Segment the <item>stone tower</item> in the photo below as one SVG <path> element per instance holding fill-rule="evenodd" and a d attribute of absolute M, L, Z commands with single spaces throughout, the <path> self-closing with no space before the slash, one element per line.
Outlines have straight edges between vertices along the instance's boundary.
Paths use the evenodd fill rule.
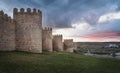
<path fill-rule="evenodd" d="M 22 7 L 19 12 L 17 8 L 14 8 L 13 13 L 13 18 L 15 21 L 16 22 L 15 26 L 16 42 L 15 40 L 16 46 L 16 50 L 20 51 L 24 51 L 36 53 L 41 53 L 42 51 L 42 12 L 39 10 L 33 9 L 33 11 L 29 8 L 28 7 L 25 13 L 25 11 Z"/>
<path fill-rule="evenodd" d="M 42 33 L 42 47 L 43 51 L 47 51 L 52 52 L 53 51 L 52 42 L 52 37 L 53 39 L 52 34 L 52 28 L 43 28 Z"/>
<path fill-rule="evenodd" d="M 69 52 L 73 52 L 74 48 L 74 46 L 73 39 L 68 39 L 64 40 L 64 51 Z"/>
<path fill-rule="evenodd" d="M 63 44 L 62 40 L 62 38 L 63 40 L 62 35 L 54 35 L 53 38 L 53 49 L 56 51 L 63 51 Z"/>
<path fill-rule="evenodd" d="M 0 11 L 0 51 L 11 51 L 15 50 L 15 24 L 13 20 L 12 18 L 11 20 L 11 16 L 10 18 L 6 13 L 5 15 L 3 11 Z"/>

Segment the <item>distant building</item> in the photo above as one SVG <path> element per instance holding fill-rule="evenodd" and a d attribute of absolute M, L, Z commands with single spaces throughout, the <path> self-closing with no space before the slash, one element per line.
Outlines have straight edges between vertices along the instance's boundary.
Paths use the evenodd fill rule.
<path fill-rule="evenodd" d="M 115 44 L 108 44 L 108 45 L 104 47 L 106 48 L 119 48 L 119 45 Z"/>

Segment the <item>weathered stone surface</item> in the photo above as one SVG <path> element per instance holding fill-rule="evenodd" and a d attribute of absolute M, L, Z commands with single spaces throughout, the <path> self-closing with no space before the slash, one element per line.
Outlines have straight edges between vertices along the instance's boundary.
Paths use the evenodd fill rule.
<path fill-rule="evenodd" d="M 42 47 L 43 51 L 47 51 L 52 52 L 53 51 L 52 40 L 53 36 L 52 38 L 52 28 L 44 28 L 42 31 Z"/>
<path fill-rule="evenodd" d="M 35 7 L 32 11 L 29 7 L 27 10 L 24 10 L 24 8 L 22 8 L 19 10 L 16 8 L 14 8 L 13 13 L 13 19 L 6 14 L 5 15 L 3 11 L 0 11 L 0 51 L 11 51 L 15 50 L 20 51 L 24 51 L 36 53 L 40 53 L 43 51 L 41 50 L 52 52 L 53 50 L 56 51 L 64 51 L 63 46 L 65 46 L 65 51 L 69 52 L 73 52 L 73 40 L 65 40 L 64 45 L 63 44 L 62 40 L 62 35 L 58 35 L 52 36 L 52 28 L 48 28 L 42 29 L 42 12 L 40 10 L 36 10 Z"/>
<path fill-rule="evenodd" d="M 14 14 L 14 19 L 16 22 L 15 29 L 16 27 L 15 31 L 16 37 L 16 50 L 22 51 L 26 51 L 36 53 L 41 53 L 42 51 L 42 15 L 40 11 L 35 13 L 31 12 L 31 9 L 29 8 L 27 9 L 27 13 L 26 11 L 25 13 L 23 8 L 21 8 L 19 13 L 16 8 L 15 10 L 14 8 L 14 12 L 13 16 Z"/>
<path fill-rule="evenodd" d="M 11 18 L 7 16 L 9 15 L 6 14 L 5 15 L 3 11 L 0 11 L 0 51 L 11 51 L 15 50 L 15 24 Z"/>
<path fill-rule="evenodd" d="M 74 48 L 74 44 L 72 39 L 68 39 L 64 40 L 64 51 L 69 52 L 73 52 Z"/>
<path fill-rule="evenodd" d="M 53 36 L 53 47 L 54 51 L 63 51 L 63 44 L 62 39 L 62 35 L 57 35 Z"/>

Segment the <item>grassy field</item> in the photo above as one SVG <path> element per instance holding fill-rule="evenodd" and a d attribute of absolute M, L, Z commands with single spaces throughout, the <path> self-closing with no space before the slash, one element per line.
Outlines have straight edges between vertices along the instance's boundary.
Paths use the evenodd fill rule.
<path fill-rule="evenodd" d="M 34 54 L 23 52 L 0 52 L 0 73 L 120 73 L 120 60 L 108 59 L 103 58 L 99 58 L 87 56 L 80 55 L 76 54 L 68 53 L 56 53 L 58 52 L 50 53 Z"/>

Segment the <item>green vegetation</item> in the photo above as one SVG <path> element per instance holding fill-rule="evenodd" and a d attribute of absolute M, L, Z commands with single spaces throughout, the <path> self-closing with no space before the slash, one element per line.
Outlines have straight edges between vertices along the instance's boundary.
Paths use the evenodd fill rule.
<path fill-rule="evenodd" d="M 120 60 L 110 59 L 103 58 L 99 58 L 87 56 L 79 55 L 77 54 L 56 52 L 52 53 L 33 54 L 24 52 L 0 52 L 0 73 L 120 73 Z"/>

